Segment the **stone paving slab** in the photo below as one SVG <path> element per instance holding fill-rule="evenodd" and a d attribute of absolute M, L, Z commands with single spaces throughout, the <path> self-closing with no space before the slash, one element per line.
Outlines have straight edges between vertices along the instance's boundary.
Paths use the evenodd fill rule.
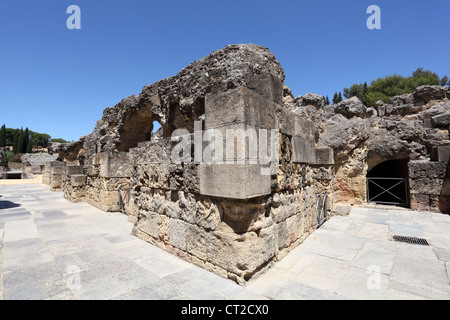
<path fill-rule="evenodd" d="M 0 299 L 64 300 L 91 299 L 169 299 L 184 300 L 207 299 L 253 300 L 276 299 L 288 300 L 321 299 L 408 299 L 450 299 L 450 217 L 442 214 L 383 208 L 353 208 L 349 216 L 334 216 L 283 259 L 245 286 L 241 286 L 182 260 L 131 235 L 132 224 L 121 213 L 105 213 L 85 203 L 69 203 L 60 192 L 50 192 L 48 186 L 31 185 L 0 185 Z M 392 238 L 393 234 L 424 237 L 431 244 L 427 247 L 396 242 Z"/>

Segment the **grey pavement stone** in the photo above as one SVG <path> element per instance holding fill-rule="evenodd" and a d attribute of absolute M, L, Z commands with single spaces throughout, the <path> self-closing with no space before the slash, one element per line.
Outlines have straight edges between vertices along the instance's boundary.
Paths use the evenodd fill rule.
<path fill-rule="evenodd" d="M 235 295 L 229 298 L 229 300 L 239 300 L 243 301 L 250 300 L 269 300 L 269 299 L 265 297 L 250 290 L 244 289 Z"/>
<path fill-rule="evenodd" d="M 396 235 L 414 237 L 419 237 L 417 238 L 423 237 L 423 233 L 421 228 L 420 226 L 399 224 L 389 224 L 389 230 L 392 235 Z"/>
<path fill-rule="evenodd" d="M 135 290 L 161 281 L 161 278 L 147 270 L 139 267 L 134 268 L 118 275 L 117 276 L 118 281 L 125 284 L 129 288 L 132 290 Z"/>
<path fill-rule="evenodd" d="M 193 299 L 198 300 L 223 300 L 227 298 L 227 296 L 217 290 L 213 287 L 205 283 L 202 279 L 195 278 L 176 286 L 181 293 L 185 294 Z"/>
<path fill-rule="evenodd" d="M 389 274 L 393 266 L 395 255 L 395 251 L 385 249 L 377 245 L 376 246 L 370 243 L 365 246 L 357 257 L 352 261 L 351 266 L 360 268 L 366 270 L 371 266 L 375 266 L 379 268 L 382 274 Z"/>
<path fill-rule="evenodd" d="M 435 253 L 439 260 L 446 262 L 450 262 L 450 250 L 446 249 L 437 248 L 433 249 L 434 253 Z"/>
<path fill-rule="evenodd" d="M 72 290 L 78 299 L 83 300 L 104 300 L 111 299 L 118 296 L 125 294 L 131 290 L 126 284 L 118 279 L 114 276 L 108 274 L 104 274 L 103 276 L 89 281 L 85 281 L 82 277 L 79 290 Z"/>
<path fill-rule="evenodd" d="M 450 293 L 450 288 L 448 284 L 448 276 L 444 262 L 440 261 L 436 257 L 433 259 L 428 258 L 414 254 L 408 254 L 406 251 L 401 253 L 397 253 L 394 263 L 390 278 L 391 282 L 397 284 L 394 288 L 400 289 L 411 293 L 429 297 L 431 298 L 438 297 L 442 297 Z"/>
<path fill-rule="evenodd" d="M 153 284 L 133 290 L 122 295 L 116 297 L 113 299 L 120 300 L 166 300 L 178 297 L 184 297 L 187 299 L 192 299 L 191 297 L 187 297 L 180 292 L 174 285 L 163 280 Z"/>
<path fill-rule="evenodd" d="M 343 296 L 324 290 L 313 287 L 299 283 L 292 283 L 292 281 L 286 280 L 281 280 L 266 291 L 261 294 L 269 299 L 288 300 L 346 300 L 347 298 Z"/>
<path fill-rule="evenodd" d="M 169 260 L 161 259 L 156 259 L 158 260 L 144 258 L 144 259 L 135 260 L 137 264 L 153 273 L 162 278 L 186 269 L 186 268 L 176 263 Z"/>

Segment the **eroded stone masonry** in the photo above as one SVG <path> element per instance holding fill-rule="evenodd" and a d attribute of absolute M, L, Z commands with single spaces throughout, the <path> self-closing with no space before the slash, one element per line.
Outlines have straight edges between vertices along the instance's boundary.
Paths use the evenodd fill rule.
<path fill-rule="evenodd" d="M 415 93 L 392 98 L 389 104 L 379 103 L 376 108 L 366 108 L 356 97 L 332 106 L 324 106 L 322 97 L 312 93 L 295 98 L 284 82 L 284 72 L 276 58 L 267 48 L 250 44 L 228 46 L 192 63 L 178 74 L 145 87 L 139 95 L 130 96 L 111 108 L 107 108 L 91 134 L 69 144 L 55 144 L 51 148 L 59 159 L 46 164 L 43 181 L 56 191 L 63 191 L 66 198 L 74 202 L 87 202 L 105 211 L 119 211 L 119 188 L 129 188 L 131 197 L 127 210 L 135 235 L 195 264 L 242 284 L 281 258 L 291 249 L 303 241 L 318 225 L 317 195 L 326 190 L 328 215 L 336 213 L 342 205 L 364 204 L 368 201 L 367 178 L 374 172 L 385 172 L 379 166 L 391 161 L 397 172 L 404 174 L 407 187 L 408 206 L 419 210 L 450 211 L 447 167 L 449 154 L 449 93 L 446 87 L 420 87 Z M 199 126 L 203 132 L 214 128 L 224 133 L 229 129 L 256 130 L 259 139 L 263 139 L 260 129 L 276 130 L 279 143 L 275 149 L 278 155 L 272 174 L 261 175 L 261 165 L 252 163 L 248 155 L 239 165 L 236 161 L 213 163 L 184 161 L 180 163 L 173 160 L 173 151 L 181 139 L 194 137 Z M 209 144 L 206 138 L 201 145 L 191 146 L 204 150 Z M 152 135 L 155 122 L 162 127 Z"/>

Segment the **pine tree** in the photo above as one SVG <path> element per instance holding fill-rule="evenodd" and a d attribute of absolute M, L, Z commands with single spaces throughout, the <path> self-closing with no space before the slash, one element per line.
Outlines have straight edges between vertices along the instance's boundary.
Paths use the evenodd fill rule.
<path fill-rule="evenodd" d="M 330 101 L 328 96 L 326 96 L 326 105 L 330 105 Z"/>
<path fill-rule="evenodd" d="M 6 128 L 5 124 L 1 127 L 0 132 L 0 147 L 5 147 L 6 145 Z"/>
<path fill-rule="evenodd" d="M 338 100 L 340 100 L 337 102 L 342 102 L 343 100 L 341 92 L 339 92 Z"/>

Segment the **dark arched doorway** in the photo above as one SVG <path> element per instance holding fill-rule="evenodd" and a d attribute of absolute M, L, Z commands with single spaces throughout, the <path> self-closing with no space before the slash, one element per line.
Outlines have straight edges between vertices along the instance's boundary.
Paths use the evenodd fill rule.
<path fill-rule="evenodd" d="M 400 206 L 405 207 L 409 207 L 409 187 L 408 183 L 409 179 L 408 168 L 408 159 L 403 159 L 401 160 L 394 160 L 386 161 L 376 166 L 367 173 L 367 201 L 374 203 Z"/>

